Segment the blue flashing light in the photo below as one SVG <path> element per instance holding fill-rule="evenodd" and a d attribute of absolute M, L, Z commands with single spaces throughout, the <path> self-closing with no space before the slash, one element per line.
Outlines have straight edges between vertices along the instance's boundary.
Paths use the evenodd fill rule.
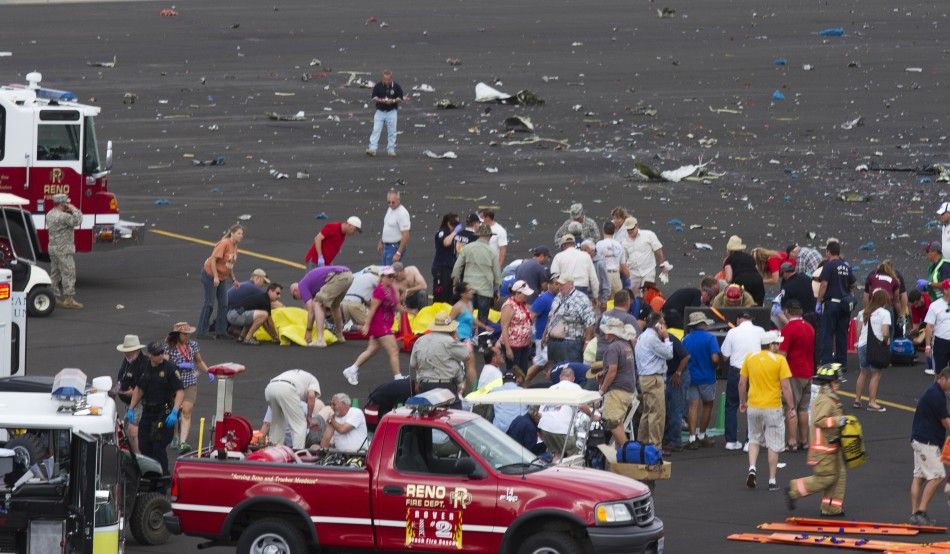
<path fill-rule="evenodd" d="M 52 101 L 65 102 L 74 102 L 78 101 L 78 96 L 72 92 L 46 88 L 42 87 L 34 89 L 37 97 Z"/>

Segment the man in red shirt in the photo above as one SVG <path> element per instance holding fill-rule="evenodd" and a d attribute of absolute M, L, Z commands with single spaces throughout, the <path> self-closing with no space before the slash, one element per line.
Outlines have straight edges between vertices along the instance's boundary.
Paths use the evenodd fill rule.
<path fill-rule="evenodd" d="M 344 222 L 328 222 L 317 234 L 305 257 L 309 269 L 331 265 L 341 249 L 346 237 L 355 233 L 361 232 L 361 219 L 355 216 L 351 216 Z"/>
<path fill-rule="evenodd" d="M 808 411 L 810 402 L 811 382 L 815 367 L 815 329 L 802 318 L 803 308 L 798 300 L 792 299 L 786 303 L 785 311 L 788 322 L 781 332 L 783 339 L 780 349 L 781 353 L 786 356 L 792 376 L 790 381 L 795 405 L 795 416 L 787 416 L 786 430 L 787 428 L 789 450 L 793 451 L 804 447 L 807 441 L 809 429 Z"/>

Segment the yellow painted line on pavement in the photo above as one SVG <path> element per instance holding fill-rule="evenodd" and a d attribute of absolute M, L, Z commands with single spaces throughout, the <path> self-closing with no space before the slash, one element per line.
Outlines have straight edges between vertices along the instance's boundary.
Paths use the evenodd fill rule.
<path fill-rule="evenodd" d="M 239 248 L 239 254 L 248 256 L 280 264 L 299 269 L 306 269 L 306 265 L 289 260 Z M 181 234 L 159 229 L 150 229 L 149 232 L 171 238 L 202 245 L 214 247 L 216 242 L 209 241 Z"/>
<path fill-rule="evenodd" d="M 886 406 L 913 413 L 917 410 L 915 409 L 917 408 L 906 405 L 883 400 L 878 399 L 877 403 Z M 839 390 L 838 394 L 851 398 L 855 398 L 855 394 Z"/>

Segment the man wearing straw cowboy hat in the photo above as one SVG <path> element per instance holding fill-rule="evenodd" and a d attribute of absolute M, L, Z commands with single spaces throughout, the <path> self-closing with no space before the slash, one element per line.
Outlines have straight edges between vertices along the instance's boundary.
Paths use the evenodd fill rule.
<path fill-rule="evenodd" d="M 410 377 L 415 394 L 438 388 L 446 388 L 458 396 L 465 389 L 466 377 L 463 364 L 472 354 L 470 345 L 459 341 L 456 332 L 459 323 L 452 319 L 448 313 L 439 313 L 429 327 L 430 333 L 419 338 L 414 344 L 410 359 Z M 468 375 L 469 385 L 475 385 L 475 375 Z"/>
<path fill-rule="evenodd" d="M 705 329 L 715 323 L 702 312 L 697 311 L 690 314 L 688 321 L 689 333 L 683 340 L 683 344 L 689 354 L 688 370 L 689 376 L 686 397 L 688 405 L 689 442 L 686 447 L 692 450 L 701 446 L 708 447 L 714 446 L 714 442 L 706 433 L 711 417 L 716 393 L 716 367 L 721 356 L 717 338 Z M 700 402 L 702 406 L 702 413 L 700 417 Z"/>
<path fill-rule="evenodd" d="M 623 444 L 628 439 L 622 424 L 632 404 L 636 388 L 636 374 L 633 349 L 630 343 L 638 335 L 632 325 L 626 325 L 618 318 L 609 318 L 599 326 L 607 344 L 603 358 L 603 366 L 605 370 L 596 375 L 599 382 L 598 390 L 604 397 L 603 414 L 604 428 L 611 432 L 617 444 Z"/>
<path fill-rule="evenodd" d="M 140 375 L 145 370 L 149 359 L 141 352 L 145 347 L 140 341 L 138 335 L 125 335 L 122 343 L 116 346 L 117 351 L 122 352 L 124 356 L 117 375 L 116 385 L 114 389 L 115 395 L 128 406 Z M 138 423 L 141 416 L 141 407 L 135 410 L 129 409 L 134 414 L 127 421 L 126 429 L 132 450 L 138 454 Z"/>

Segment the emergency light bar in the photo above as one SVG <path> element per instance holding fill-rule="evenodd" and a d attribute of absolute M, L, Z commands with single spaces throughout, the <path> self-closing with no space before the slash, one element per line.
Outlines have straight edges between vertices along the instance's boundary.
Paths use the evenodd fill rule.
<path fill-rule="evenodd" d="M 78 101 L 78 96 L 72 92 L 46 88 L 41 87 L 34 90 L 37 98 L 40 98 L 52 101 L 65 102 L 74 102 Z"/>
<path fill-rule="evenodd" d="M 405 405 L 414 411 L 425 413 L 437 408 L 447 408 L 456 402 L 456 397 L 449 389 L 440 388 L 428 391 L 411 397 L 406 400 Z"/>

